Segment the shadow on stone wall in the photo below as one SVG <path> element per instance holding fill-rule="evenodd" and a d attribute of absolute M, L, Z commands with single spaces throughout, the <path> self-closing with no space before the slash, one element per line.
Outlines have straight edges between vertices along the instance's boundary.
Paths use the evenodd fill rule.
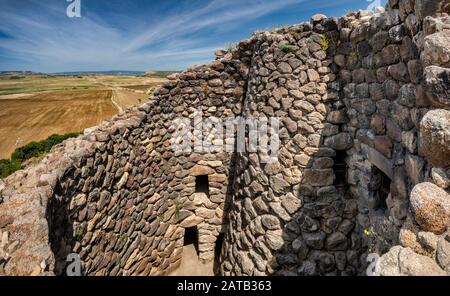
<path fill-rule="evenodd" d="M 353 146 L 353 135 L 343 126 L 348 120 L 345 106 L 340 100 L 341 83 L 337 77 L 338 68 L 333 60 L 337 47 L 339 36 L 336 20 L 316 15 L 311 22 L 278 30 L 254 35 L 254 54 L 250 71 L 249 85 L 243 111 L 244 116 L 275 116 L 281 120 L 279 158 L 270 164 L 261 164 L 262 153 L 240 153 L 237 158 L 236 175 L 223 258 L 222 275 L 254 275 L 277 274 L 291 275 L 358 274 L 360 244 L 354 234 L 356 215 L 358 210 L 356 201 L 346 191 L 345 183 L 335 187 L 335 164 L 340 166 L 340 183 L 345 176 L 345 156 L 337 159 L 336 151 L 345 151 Z"/>
<path fill-rule="evenodd" d="M 66 275 L 66 268 L 68 255 L 74 252 L 75 240 L 70 238 L 76 237 L 73 232 L 74 226 L 69 213 L 69 206 L 71 198 L 65 198 L 61 197 L 63 193 L 59 181 L 54 190 L 54 194 L 53 198 L 49 200 L 46 212 L 46 218 L 48 223 L 49 235 L 49 241 L 51 249 L 55 257 L 55 266 L 54 271 L 55 275 Z"/>
<path fill-rule="evenodd" d="M 230 168 L 228 178 L 228 183 L 225 196 L 224 205 L 223 225 L 221 231 L 223 236 L 223 240 L 220 249 L 218 249 L 216 244 L 216 252 L 214 260 L 214 271 L 215 275 L 220 275 L 221 270 L 221 266 L 223 265 L 225 258 L 223 257 L 225 254 L 225 241 L 231 238 L 227 237 L 228 232 L 227 229 L 230 225 L 229 219 L 231 219 L 229 212 L 232 205 L 233 194 L 235 186 L 235 171 L 236 165 L 237 153 L 233 152 L 230 156 Z M 235 150 L 236 148 L 236 143 L 235 144 Z"/>
<path fill-rule="evenodd" d="M 319 81 L 327 81 L 326 92 L 319 97 L 308 97 L 294 102 L 307 117 L 307 122 L 301 119 L 296 133 L 291 133 L 289 139 L 294 139 L 299 150 L 289 150 L 290 143 L 286 141 L 283 149 L 287 149 L 280 159 L 286 171 L 298 167 L 301 171 L 301 182 L 293 187 L 292 195 L 280 196 L 284 208 L 289 216 L 280 216 L 281 210 L 275 211 L 275 216 L 281 217 L 282 243 L 273 238 L 274 258 L 268 261 L 269 269 L 278 275 L 359 275 L 364 268 L 364 262 L 359 261 L 365 248 L 361 236 L 362 230 L 356 222 L 358 211 L 357 199 L 349 191 L 347 171 L 348 165 L 348 157 L 351 153 L 354 135 L 346 126 L 349 120 L 346 106 L 341 102 L 343 81 L 338 76 L 338 68 L 333 59 L 338 49 L 339 36 L 334 30 L 324 34 L 330 42 L 326 57 L 322 61 L 322 66 L 329 70 L 309 68 L 307 74 L 321 72 Z M 263 227 L 276 229 L 277 223 L 271 216 L 263 216 Z M 332 21 L 322 19 L 312 23 L 316 25 L 326 24 L 333 29 Z M 336 78 L 328 80 L 330 74 Z M 285 181 L 290 182 L 289 178 L 285 176 Z"/>

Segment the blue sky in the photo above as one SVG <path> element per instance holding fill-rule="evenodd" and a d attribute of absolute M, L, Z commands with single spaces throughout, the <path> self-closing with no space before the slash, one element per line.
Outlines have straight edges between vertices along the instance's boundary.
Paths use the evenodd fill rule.
<path fill-rule="evenodd" d="M 81 18 L 68 18 L 65 11 L 69 3 L 65 0 L 0 0 L 0 71 L 11 70 L 28 70 L 42 72 L 121 70 L 174 70 L 183 69 L 190 65 L 208 63 L 213 57 L 216 49 L 225 47 L 228 42 L 236 42 L 248 37 L 256 30 L 262 30 L 289 24 L 295 24 L 309 19 L 314 13 L 322 13 L 328 16 L 340 16 L 351 10 L 366 9 L 370 3 L 365 0 L 181 0 L 81 0 Z M 381 4 L 385 6 L 386 0 L 381 0 Z"/>

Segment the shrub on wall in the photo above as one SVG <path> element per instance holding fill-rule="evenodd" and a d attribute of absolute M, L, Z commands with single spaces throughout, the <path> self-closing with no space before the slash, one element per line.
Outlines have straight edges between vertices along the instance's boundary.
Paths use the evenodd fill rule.
<path fill-rule="evenodd" d="M 42 141 L 38 142 L 32 142 L 22 147 L 16 149 L 11 156 L 11 159 L 4 159 L 0 160 L 0 178 L 5 178 L 13 173 L 18 170 L 22 169 L 22 163 L 27 160 L 34 158 L 39 157 L 50 151 L 52 147 L 63 142 L 65 139 L 77 137 L 80 133 L 67 133 L 69 134 L 59 135 L 55 134 Z"/>
<path fill-rule="evenodd" d="M 21 161 L 19 160 L 11 160 L 4 159 L 0 160 L 0 178 L 5 178 L 14 172 L 20 169 L 21 167 Z"/>

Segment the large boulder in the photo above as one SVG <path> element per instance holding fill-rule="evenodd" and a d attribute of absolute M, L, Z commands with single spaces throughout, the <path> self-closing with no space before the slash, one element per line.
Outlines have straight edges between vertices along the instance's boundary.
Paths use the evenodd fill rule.
<path fill-rule="evenodd" d="M 419 154 L 425 157 L 432 165 L 439 167 L 446 167 L 450 166 L 450 111 L 439 109 L 428 112 L 423 118 L 420 124 L 419 149 Z"/>
<path fill-rule="evenodd" d="M 426 66 L 433 65 L 446 67 L 450 67 L 450 31 L 443 31 L 441 32 L 435 33 L 425 37 L 424 44 L 424 50 L 422 54 L 422 59 L 425 65 Z"/>
<path fill-rule="evenodd" d="M 400 246 L 395 246 L 391 248 L 389 252 L 385 254 L 381 257 L 380 258 L 378 262 L 378 270 L 381 276 L 399 276 L 401 275 L 399 266 L 398 261 L 399 253 L 403 248 Z"/>
<path fill-rule="evenodd" d="M 439 234 L 445 232 L 450 223 L 450 195 L 444 190 L 432 183 L 424 182 L 415 186 L 411 192 L 410 199 L 411 206 L 415 214 L 415 220 L 424 230 L 433 232 Z"/>
<path fill-rule="evenodd" d="M 399 236 L 399 242 L 401 246 L 406 248 L 409 247 L 415 252 L 422 255 L 428 255 L 429 253 L 422 245 L 419 241 L 418 235 L 420 231 L 419 227 L 413 220 L 414 218 L 410 219 L 410 216 L 408 216 L 405 222 L 400 231 Z"/>
<path fill-rule="evenodd" d="M 378 264 L 378 270 L 381 276 L 444 276 L 448 274 L 433 260 L 429 257 L 417 254 L 409 248 L 404 248 L 400 246 L 395 246 L 387 253 L 380 258 Z"/>
<path fill-rule="evenodd" d="M 417 276 L 443 276 L 448 275 L 440 267 L 432 258 L 426 256 L 420 255 L 414 252 L 410 248 L 406 248 L 399 251 L 399 262 L 400 272 L 402 275 Z"/>

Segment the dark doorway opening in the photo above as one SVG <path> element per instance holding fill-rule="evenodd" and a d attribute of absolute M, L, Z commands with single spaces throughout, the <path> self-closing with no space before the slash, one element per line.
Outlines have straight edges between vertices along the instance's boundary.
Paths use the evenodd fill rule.
<path fill-rule="evenodd" d="M 206 175 L 196 176 L 196 192 L 199 193 L 204 193 L 209 194 L 209 183 L 208 176 Z"/>
<path fill-rule="evenodd" d="M 378 169 L 378 173 L 380 178 L 380 186 L 378 190 L 379 202 L 379 209 L 386 211 L 388 208 L 387 203 L 387 199 L 389 195 L 390 191 L 391 184 L 391 180 L 385 173 Z"/>
<path fill-rule="evenodd" d="M 184 246 L 193 244 L 198 254 L 198 232 L 197 227 L 193 226 L 195 227 L 190 227 L 185 229 L 184 242 Z"/>
<path fill-rule="evenodd" d="M 219 275 L 220 273 L 220 264 L 221 266 L 220 257 L 222 248 L 224 240 L 224 233 L 219 233 L 219 235 L 217 238 L 215 245 L 215 253 L 214 262 L 213 271 L 215 275 Z"/>
<path fill-rule="evenodd" d="M 217 238 L 215 245 L 215 256 L 216 258 L 220 257 L 220 252 L 221 252 L 224 239 L 224 233 L 220 233 L 218 237 Z"/>
<path fill-rule="evenodd" d="M 336 150 L 336 155 L 334 159 L 334 163 L 333 170 L 334 168 L 335 178 L 334 185 L 337 187 L 342 187 L 346 185 L 346 161 L 345 163 L 346 155 L 346 151 L 344 150 Z"/>

